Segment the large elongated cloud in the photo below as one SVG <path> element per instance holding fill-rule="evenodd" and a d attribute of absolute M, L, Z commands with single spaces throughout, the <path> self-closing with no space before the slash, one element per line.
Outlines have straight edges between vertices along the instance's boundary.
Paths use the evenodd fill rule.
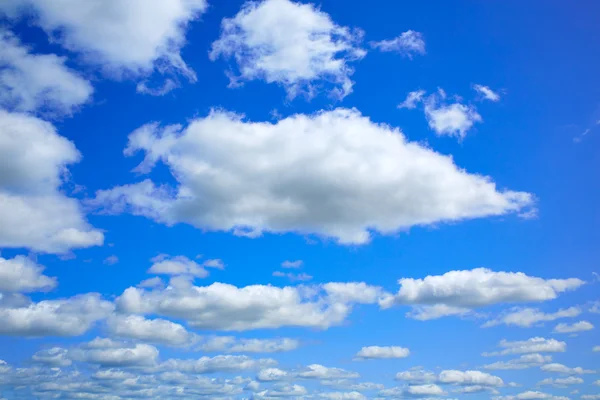
<path fill-rule="evenodd" d="M 88 100 L 93 91 L 91 84 L 65 65 L 65 58 L 50 54 L 32 54 L 30 49 L 22 45 L 12 33 L 0 29 L 0 106 L 10 109 L 29 112 L 38 111 L 62 114 L 68 114 L 75 108 Z"/>
<path fill-rule="evenodd" d="M 187 127 L 173 126 L 162 128 L 157 124 L 144 125 L 130 135 L 126 155 L 142 150 L 146 158 L 137 171 L 148 172 L 159 161 L 165 162 L 180 184 L 175 188 L 157 186 L 149 180 L 98 192 L 92 203 L 109 212 L 129 211 L 170 225 L 183 221 L 203 229 L 232 231 L 239 235 L 258 236 L 262 232 L 293 232 L 322 235 L 346 244 L 363 244 L 370 240 L 372 230 L 387 235 L 413 226 L 499 215 L 522 211 L 534 203 L 530 193 L 498 189 L 489 177 L 468 173 L 454 164 L 453 160 L 419 144 L 408 142 L 399 129 L 373 122 L 353 109 L 338 109 L 310 115 L 295 115 L 274 123 L 245 121 L 242 116 L 215 110 L 206 117 L 194 120 Z"/>
<path fill-rule="evenodd" d="M 103 244 L 103 234 L 88 224 L 78 201 L 63 194 L 60 189 L 68 171 L 67 166 L 78 161 L 81 157 L 74 144 L 58 134 L 52 124 L 24 114 L 12 113 L 0 110 L 0 247 L 23 247 L 43 252 L 60 253 L 73 249 Z"/>
<path fill-rule="evenodd" d="M 221 57 L 234 59 L 237 65 L 237 74 L 229 76 L 233 85 L 256 79 L 264 80 L 269 83 L 277 83 L 283 86 L 291 98 L 301 93 L 311 96 L 327 81 L 333 86 L 331 93 L 337 97 L 342 98 L 351 92 L 353 84 L 350 78 L 353 72 L 348 62 L 364 57 L 366 52 L 357 46 L 362 38 L 361 32 L 337 25 L 328 15 L 311 4 L 298 3 L 287 0 L 266 0 L 259 2 L 247 2 L 235 17 L 223 19 L 221 37 L 212 44 L 211 59 Z"/>
<path fill-rule="evenodd" d="M 71 0 L 9 0 L 0 3 L 0 10 L 14 19 L 33 10 L 33 21 L 66 48 L 72 51 L 82 53 L 85 59 L 114 72 L 130 74 L 147 74 L 155 68 L 176 70 L 194 80 L 195 73 L 186 65 L 179 52 L 185 43 L 185 33 L 188 23 L 198 17 L 207 7 L 207 0 L 127 0 L 91 0 L 87 1 Z"/>
<path fill-rule="evenodd" d="M 560 294 L 567 291 L 576 289 L 585 283 L 581 280 L 576 278 L 560 279 L 546 279 L 529 276 L 521 272 L 497 272 L 484 268 L 479 268 L 471 270 L 463 270 L 451 271 L 441 275 L 431 275 L 422 279 L 404 278 L 399 280 L 400 288 L 396 295 L 384 299 L 382 306 L 387 307 L 394 304 L 411 305 L 416 306 L 414 311 L 407 316 L 423 320 L 437 318 L 448 315 L 464 314 L 475 308 L 501 303 L 540 302 L 554 299 Z"/>
<path fill-rule="evenodd" d="M 376 303 L 382 295 L 378 289 L 363 284 L 345 283 L 328 284 L 323 287 L 285 287 L 281 288 L 268 285 L 256 285 L 241 287 L 220 283 L 215 283 L 205 287 L 178 285 L 170 286 L 164 289 L 147 290 L 131 287 L 116 299 L 117 308 L 122 312 L 144 314 L 155 314 L 168 317 L 187 320 L 190 325 L 196 328 L 230 330 L 246 330 L 262 328 L 278 328 L 284 326 L 293 326 L 325 328 L 342 323 L 351 310 L 354 304 L 363 304 Z M 345 285 L 349 286 L 343 291 Z"/>

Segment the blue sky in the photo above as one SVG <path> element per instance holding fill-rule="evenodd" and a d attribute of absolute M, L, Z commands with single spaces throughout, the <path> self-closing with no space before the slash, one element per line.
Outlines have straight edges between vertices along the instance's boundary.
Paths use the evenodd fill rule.
<path fill-rule="evenodd" d="M 265 0 L 260 2 L 187 0 L 79 1 L 9 0 L 0 6 L 0 399 L 201 399 L 578 399 L 600 399 L 598 262 L 600 89 L 597 83 L 600 4 L 552 1 L 506 2 L 361 2 Z"/>

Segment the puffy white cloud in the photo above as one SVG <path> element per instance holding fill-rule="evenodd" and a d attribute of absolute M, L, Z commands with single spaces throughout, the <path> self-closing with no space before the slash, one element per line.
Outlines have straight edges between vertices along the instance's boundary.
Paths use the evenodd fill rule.
<path fill-rule="evenodd" d="M 571 324 L 561 323 L 555 326 L 552 332 L 559 333 L 576 333 L 580 332 L 587 331 L 594 329 L 594 325 L 587 321 L 579 321 Z"/>
<path fill-rule="evenodd" d="M 460 103 L 442 104 L 430 98 L 425 105 L 425 115 L 430 128 L 439 136 L 449 136 L 456 137 L 462 140 L 466 135 L 467 131 L 471 129 L 475 123 L 483 122 L 482 118 L 473 106 L 468 106 Z"/>
<path fill-rule="evenodd" d="M 557 319 L 566 318 L 571 318 L 580 315 L 582 311 L 579 307 L 572 307 L 565 309 L 561 309 L 553 313 L 544 313 L 538 309 L 530 308 L 517 308 L 513 309 L 496 319 L 486 322 L 482 327 L 489 327 L 501 324 L 518 326 L 521 327 L 530 327 L 541 322 L 553 321 Z"/>
<path fill-rule="evenodd" d="M 67 350 L 59 347 L 55 347 L 48 349 L 39 351 L 32 356 L 32 359 L 34 362 L 48 365 L 55 367 L 65 367 L 69 366 L 73 363 L 67 356 L 68 353 Z"/>
<path fill-rule="evenodd" d="M 421 383 L 434 382 L 437 380 L 437 376 L 435 373 L 417 368 L 412 369 L 407 371 L 403 371 L 396 374 L 395 379 L 405 381 L 411 383 Z"/>
<path fill-rule="evenodd" d="M 445 394 L 444 390 L 436 384 L 425 384 L 421 385 L 412 385 L 407 387 L 406 391 L 409 395 L 421 397 L 428 396 L 436 396 L 440 395 Z"/>
<path fill-rule="evenodd" d="M 18 111 L 32 112 L 36 111 L 48 113 L 69 114 L 73 109 L 87 101 L 92 94 L 93 89 L 90 83 L 65 65 L 65 58 L 50 54 L 32 54 L 29 48 L 21 44 L 19 40 L 10 32 L 0 29 L 0 103 L 2 107 Z"/>
<path fill-rule="evenodd" d="M 157 348 L 151 345 L 143 344 L 128 345 L 110 340 L 97 340 L 92 342 L 87 346 L 83 346 L 69 350 L 68 355 L 70 359 L 82 362 L 100 365 L 104 367 L 151 366 L 156 364 L 159 353 Z"/>
<path fill-rule="evenodd" d="M 274 353 L 295 350 L 300 344 L 298 340 L 288 338 L 274 339 L 237 339 L 231 336 L 218 336 L 205 339 L 204 343 L 198 348 L 203 351 L 210 351 L 230 353 Z"/>
<path fill-rule="evenodd" d="M 334 400 L 367 400 L 367 397 L 361 393 L 356 391 L 351 392 L 333 392 L 321 393 L 318 395 L 322 398 Z"/>
<path fill-rule="evenodd" d="M 410 349 L 397 346 L 367 346 L 369 347 L 364 347 L 355 355 L 355 359 L 359 360 L 370 359 L 402 358 L 407 358 L 410 354 Z"/>
<path fill-rule="evenodd" d="M 318 364 L 312 364 L 307 366 L 304 370 L 298 372 L 296 375 L 301 378 L 310 379 L 323 379 L 327 380 L 332 379 L 350 379 L 359 378 L 360 376 L 358 373 L 349 371 L 343 369 L 337 368 L 331 368 Z"/>
<path fill-rule="evenodd" d="M 141 316 L 133 315 L 123 316 L 125 315 L 115 315 L 108 318 L 107 323 L 108 330 L 111 334 L 119 337 L 135 339 L 160 344 L 165 344 L 175 346 L 183 346 L 192 344 L 197 339 L 195 335 L 187 331 L 182 325 L 163 319 L 147 319 Z"/>
<path fill-rule="evenodd" d="M 431 275 L 422 279 L 408 278 L 403 278 L 398 281 L 401 287 L 395 296 L 386 298 L 382 303 L 382 307 L 388 307 L 394 304 L 409 305 L 418 305 L 416 311 L 407 315 L 410 317 L 425 320 L 447 315 L 458 315 L 466 313 L 469 309 L 503 303 L 530 302 L 539 302 L 556 298 L 560 293 L 578 288 L 585 283 L 581 280 L 576 278 L 562 279 L 546 279 L 529 276 L 521 272 L 497 272 L 484 268 L 478 268 L 471 270 L 450 271 L 442 275 Z"/>
<path fill-rule="evenodd" d="M 303 396 L 307 394 L 308 392 L 305 387 L 297 384 L 278 384 L 280 385 L 275 385 L 270 389 L 257 393 L 254 397 L 259 399 L 263 399 L 286 397 L 292 397 Z"/>
<path fill-rule="evenodd" d="M 179 52 L 185 43 L 185 33 L 188 23 L 199 17 L 207 8 L 207 0 L 173 0 L 166 2 L 159 0 L 135 0 L 123 2 L 119 0 L 94 1 L 62 0 L 52 1 L 38 0 L 10 1 L 1 3 L 0 10 L 15 18 L 32 10 L 33 17 L 32 21 L 43 29 L 58 42 L 71 51 L 80 52 L 86 61 L 98 64 L 112 73 L 137 74 L 146 75 L 156 68 L 160 72 L 175 71 L 184 75 L 191 80 L 195 80 L 195 73 L 185 64 Z"/>
<path fill-rule="evenodd" d="M 483 85 L 478 84 L 474 84 L 476 85 L 473 85 L 474 90 L 478 92 L 484 99 L 496 102 L 500 100 L 500 95 L 488 87 Z"/>
<path fill-rule="evenodd" d="M 177 275 L 188 275 L 199 278 L 206 278 L 210 273 L 202 266 L 195 262 L 184 256 L 169 257 L 169 256 L 162 255 L 157 257 L 153 258 L 153 264 L 147 272 L 152 274 Z"/>
<path fill-rule="evenodd" d="M 569 377 L 565 378 L 558 378 L 554 379 L 550 378 L 547 378 L 537 383 L 541 386 L 546 385 L 550 385 L 558 387 L 565 387 L 571 385 L 580 384 L 584 383 L 584 379 L 577 377 Z"/>
<path fill-rule="evenodd" d="M 311 4 L 298 3 L 287 0 L 266 0 L 259 2 L 246 2 L 236 16 L 222 20 L 221 37 L 212 44 L 210 55 L 212 60 L 222 57 L 226 59 L 234 58 L 237 68 L 237 74 L 230 73 L 231 86 L 235 86 L 247 81 L 258 79 L 281 85 L 286 89 L 289 98 L 293 98 L 299 94 L 306 94 L 309 98 L 324 85 L 328 83 L 333 87 L 331 94 L 340 99 L 352 92 L 353 83 L 350 78 L 354 70 L 348 64 L 365 56 L 366 52 L 358 46 L 362 38 L 362 32 L 337 25 L 328 15 Z"/>
<path fill-rule="evenodd" d="M 553 339 L 547 339 L 540 337 L 535 337 L 524 341 L 513 341 L 501 340 L 498 346 L 503 349 L 501 351 L 489 353 L 483 353 L 482 356 L 491 356 L 513 354 L 542 353 L 566 352 L 566 343 L 564 342 Z"/>
<path fill-rule="evenodd" d="M 596 373 L 592 370 L 586 370 L 581 367 L 577 367 L 571 368 L 559 363 L 552 363 L 541 366 L 540 368 L 542 371 L 560 373 L 570 375 L 581 374 Z"/>
<path fill-rule="evenodd" d="M 397 52 L 411 59 L 415 55 L 424 55 L 426 52 L 424 39 L 422 33 L 410 30 L 404 32 L 394 39 L 378 41 L 370 43 L 372 47 L 383 52 Z"/>
<path fill-rule="evenodd" d="M 260 371 L 257 375 L 257 379 L 262 382 L 279 381 L 288 378 L 289 375 L 287 371 L 282 370 L 278 368 L 267 368 Z"/>
<path fill-rule="evenodd" d="M 0 307 L 0 334 L 8 335 L 37 337 L 44 336 L 76 336 L 84 333 L 91 328 L 94 323 L 107 317 L 113 310 L 112 303 L 102 300 L 100 295 L 91 293 L 60 300 L 46 300 L 25 305 Z"/>
<path fill-rule="evenodd" d="M 303 262 L 302 260 L 298 260 L 292 261 L 287 260 L 281 263 L 281 267 L 285 269 L 297 269 L 302 267 L 303 266 Z"/>
<path fill-rule="evenodd" d="M 423 90 L 419 90 L 415 91 L 409 92 L 406 98 L 403 102 L 398 105 L 398 108 L 414 109 L 417 105 L 417 103 L 421 102 L 426 92 Z"/>
<path fill-rule="evenodd" d="M 239 288 L 230 284 L 215 283 L 204 287 L 188 285 L 170 286 L 164 289 L 147 290 L 131 287 L 115 300 L 118 308 L 126 313 L 153 314 L 187 320 L 191 326 L 202 329 L 243 330 L 266 328 L 278 328 L 284 326 L 298 326 L 324 328 L 342 323 L 355 304 L 377 303 L 380 289 L 363 284 L 348 283 L 330 284 L 312 287 L 285 287 L 281 288 L 268 285 L 253 285 Z M 362 291 L 360 293 L 354 292 L 346 287 Z"/>
<path fill-rule="evenodd" d="M 468 385 L 477 385 L 489 387 L 496 387 L 503 386 L 504 384 L 503 380 L 499 377 L 484 372 L 473 370 L 464 371 L 452 370 L 444 370 L 439 374 L 438 381 L 445 384 Z"/>
<path fill-rule="evenodd" d="M 535 353 L 531 354 L 525 354 L 516 359 L 505 361 L 500 361 L 490 364 L 484 366 L 484 369 L 493 370 L 516 370 L 525 369 L 551 362 L 553 357 L 546 355 L 547 356 Z"/>
<path fill-rule="evenodd" d="M 7 259 L 0 257 L 0 292 L 22 292 L 45 291 L 52 289 L 57 286 L 56 278 L 49 277 L 43 274 L 44 267 L 37 264 L 32 260 L 23 256 L 17 256 L 11 259 Z"/>
<path fill-rule="evenodd" d="M 73 143 L 58 134 L 52 124 L 31 116 L 0 110 L 0 199 L 0 243 L 0 247 L 26 247 L 40 252 L 62 253 L 74 248 L 94 246 L 103 244 L 103 234 L 89 226 L 85 219 L 79 202 L 66 196 L 58 190 L 64 180 L 68 165 L 79 161 L 80 155 Z"/>
<path fill-rule="evenodd" d="M 457 167 L 452 160 L 416 143 L 407 142 L 399 130 L 372 122 L 355 110 L 337 109 L 310 115 L 294 115 L 274 123 L 245 121 L 241 116 L 215 110 L 206 117 L 192 121 L 187 128 L 172 126 L 161 128 L 156 124 L 145 125 L 130 135 L 126 154 L 131 155 L 140 150 L 145 151 L 145 160 L 136 170 L 148 173 L 159 159 L 166 163 L 179 183 L 178 187 L 156 186 L 149 180 L 98 192 L 90 203 L 110 213 L 127 211 L 171 225 L 182 221 L 202 229 L 231 231 L 238 235 L 257 237 L 263 232 L 293 232 L 331 237 L 344 244 L 361 244 L 369 242 L 372 230 L 387 235 L 414 226 L 505 214 L 520 211 L 533 205 L 533 197 L 530 193 L 498 190 L 489 177 L 471 174 Z"/>

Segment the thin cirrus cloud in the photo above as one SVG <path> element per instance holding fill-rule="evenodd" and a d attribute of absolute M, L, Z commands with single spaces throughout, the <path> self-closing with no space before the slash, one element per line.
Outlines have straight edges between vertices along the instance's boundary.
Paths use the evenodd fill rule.
<path fill-rule="evenodd" d="M 416 55 L 424 55 L 426 52 L 426 45 L 422 33 L 410 30 L 404 32 L 395 38 L 386 40 L 370 42 L 371 47 L 383 52 L 396 52 L 410 59 L 411 59 Z"/>
<path fill-rule="evenodd" d="M 0 29 L 0 106 L 6 109 L 22 112 L 34 112 L 48 114 L 70 114 L 81 105 L 90 99 L 93 89 L 89 81 L 80 76 L 77 72 L 67 67 L 65 63 L 66 59 L 52 54 L 34 54 L 31 49 L 21 43 L 11 32 Z"/>
<path fill-rule="evenodd" d="M 338 109 L 310 115 L 297 114 L 273 123 L 245 121 L 240 115 L 214 110 L 206 117 L 194 120 L 185 128 L 178 126 L 161 127 L 157 124 L 148 124 L 131 133 L 125 154 L 130 155 L 143 150 L 146 159 L 137 167 L 137 172 L 149 172 L 158 161 L 165 162 L 178 182 L 178 187 L 157 186 L 150 180 L 100 191 L 87 203 L 105 213 L 131 212 L 170 225 L 183 222 L 203 229 L 232 232 L 239 236 L 258 237 L 264 232 L 312 234 L 332 238 L 343 244 L 364 244 L 370 240 L 373 232 L 389 234 L 415 226 L 523 212 L 534 207 L 534 197 L 530 193 L 498 189 L 491 178 L 466 172 L 454 164 L 453 160 L 419 144 L 408 142 L 399 130 L 373 122 L 355 110 Z"/>
<path fill-rule="evenodd" d="M 283 86 L 291 99 L 301 94 L 311 98 L 325 86 L 331 95 L 341 99 L 352 92 L 353 83 L 350 78 L 353 73 L 350 63 L 362 58 L 367 53 L 359 47 L 363 32 L 337 25 L 328 14 L 318 9 L 313 4 L 304 4 L 287 0 L 266 0 L 261 2 L 246 2 L 234 17 L 223 19 L 221 26 L 221 35 L 212 45 L 210 57 L 213 61 L 219 58 L 234 59 L 237 72 L 229 74 L 231 86 L 237 86 L 245 82 L 258 79 Z"/>
<path fill-rule="evenodd" d="M 0 110 L 0 129 L 2 136 L 0 143 L 0 157 L 3 161 L 0 165 L 0 201 L 3 205 L 0 209 L 0 247 L 15 248 L 26 248 L 36 251 L 50 253 L 65 253 L 72 249 L 102 245 L 104 237 L 102 232 L 90 226 L 86 220 L 81 206 L 77 200 L 68 197 L 59 189 L 65 182 L 69 166 L 79 161 L 81 156 L 73 143 L 58 134 L 54 126 L 48 122 L 28 115 Z"/>
<path fill-rule="evenodd" d="M 13 20 L 32 13 L 32 22 L 40 27 L 68 50 L 80 53 L 85 60 L 99 65 L 111 73 L 124 74 L 146 75 L 155 69 L 172 70 L 187 77 L 191 80 L 195 80 L 195 74 L 182 59 L 180 51 L 185 43 L 185 32 L 188 24 L 199 17 L 207 8 L 207 0 L 177 0 L 166 2 L 159 0 L 137 0 L 125 2 L 114 0 L 100 2 L 82 2 L 75 0 L 46 1 L 42 0 L 32 0 L 18 1 L 10 0 L 1 4 L 0 11 Z"/>

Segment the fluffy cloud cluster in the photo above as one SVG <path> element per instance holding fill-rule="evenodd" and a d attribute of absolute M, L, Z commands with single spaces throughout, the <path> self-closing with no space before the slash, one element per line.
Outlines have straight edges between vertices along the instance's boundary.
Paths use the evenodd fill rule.
<path fill-rule="evenodd" d="M 43 274 L 44 267 L 37 264 L 32 260 L 22 256 L 17 256 L 11 259 L 7 259 L 0 257 L 0 293 L 5 292 L 21 292 L 44 291 L 52 289 L 56 286 L 56 278 L 49 277 Z"/>
<path fill-rule="evenodd" d="M 145 125 L 130 135 L 126 155 L 142 150 L 146 159 L 137 170 L 148 173 L 157 161 L 165 162 L 179 182 L 178 187 L 157 186 L 149 180 L 98 192 L 90 204 L 102 207 L 105 212 L 121 212 L 125 210 L 171 225 L 180 222 L 211 230 L 233 230 L 234 234 L 255 237 L 264 232 L 295 232 L 335 238 L 340 243 L 362 244 L 368 242 L 372 231 L 389 234 L 414 226 L 519 212 L 533 205 L 533 197 L 529 193 L 499 190 L 490 178 L 468 173 L 456 166 L 452 160 L 416 143 L 407 142 L 400 130 L 372 122 L 355 110 L 338 109 L 311 115 L 296 115 L 271 123 L 245 121 L 241 116 L 215 110 L 207 117 L 194 120 L 185 130 L 178 126 L 160 127 L 156 124 Z"/>
<path fill-rule="evenodd" d="M 32 111 L 62 114 L 68 114 L 75 108 L 88 100 L 93 92 L 91 84 L 65 65 L 65 58 L 50 54 L 34 54 L 11 33 L 0 29 L 0 106 L 11 110 L 28 112 Z"/>
<path fill-rule="evenodd" d="M 179 53 L 185 42 L 185 31 L 188 23 L 201 15 L 207 8 L 207 0 L 174 0 L 166 2 L 159 0 L 136 0 L 124 2 L 117 0 L 110 0 L 101 2 L 70 0 L 47 1 L 43 0 L 27 0 L 21 1 L 9 0 L 0 4 L 0 11 L 12 18 L 32 14 L 32 21 L 68 50 L 81 53 L 84 60 L 100 65 L 111 73 L 122 74 L 148 74 L 155 68 L 161 71 L 176 71 L 195 81 L 195 74 L 185 63 Z"/>
<path fill-rule="evenodd" d="M 253 285 L 239 288 L 232 285 L 217 283 L 203 287 L 183 284 L 150 290 L 131 287 L 115 300 L 119 310 L 127 313 L 146 314 L 154 314 L 186 320 L 191 326 L 202 329 L 245 330 L 264 328 L 278 328 L 284 326 L 297 326 L 323 328 L 342 323 L 355 304 L 372 304 L 377 302 L 381 295 L 380 289 L 363 284 L 345 283 L 332 283 L 319 287 L 285 287 L 281 288 L 268 285 Z"/>
<path fill-rule="evenodd" d="M 539 302 L 553 299 L 563 292 L 576 289 L 585 283 L 581 280 L 575 278 L 561 279 L 546 279 L 529 276 L 521 272 L 497 272 L 484 268 L 479 268 L 471 270 L 450 271 L 442 275 L 432 275 L 421 279 L 403 278 L 398 281 L 401 287 L 395 296 L 388 297 L 381 303 L 385 308 L 395 304 L 416 306 L 412 313 L 407 314 L 413 318 L 423 320 L 437 318 L 448 315 L 459 315 L 468 313 L 471 309 L 503 303 L 532 302 Z"/>
<path fill-rule="evenodd" d="M 333 86 L 331 92 L 335 97 L 342 98 L 352 92 L 353 83 L 350 78 L 353 72 L 350 62 L 364 57 L 365 53 L 358 45 L 362 38 L 362 33 L 334 24 L 329 15 L 310 4 L 295 3 L 289 0 L 266 0 L 259 2 L 246 2 L 235 17 L 223 19 L 221 37 L 212 44 L 210 56 L 213 61 L 219 57 L 233 58 L 237 65 L 237 75 L 230 74 L 231 85 L 237 85 L 246 81 L 258 79 L 282 85 L 286 90 L 290 99 L 302 93 L 310 97 L 326 82 Z"/>
<path fill-rule="evenodd" d="M 370 43 L 372 47 L 383 52 L 397 52 L 411 59 L 415 55 L 424 55 L 426 52 L 425 47 L 425 43 L 422 33 L 411 30 L 404 32 L 394 39 L 378 41 Z"/>
<path fill-rule="evenodd" d="M 65 196 L 59 189 L 63 182 L 67 173 L 67 166 L 80 160 L 80 155 L 73 143 L 58 134 L 53 126 L 49 123 L 30 116 L 0 110 L 0 181 L 0 225 L 0 247 L 29 248 L 40 252 L 61 253 L 71 249 L 103 244 L 103 234 L 89 226 L 84 217 L 80 204 L 74 199 Z"/>

